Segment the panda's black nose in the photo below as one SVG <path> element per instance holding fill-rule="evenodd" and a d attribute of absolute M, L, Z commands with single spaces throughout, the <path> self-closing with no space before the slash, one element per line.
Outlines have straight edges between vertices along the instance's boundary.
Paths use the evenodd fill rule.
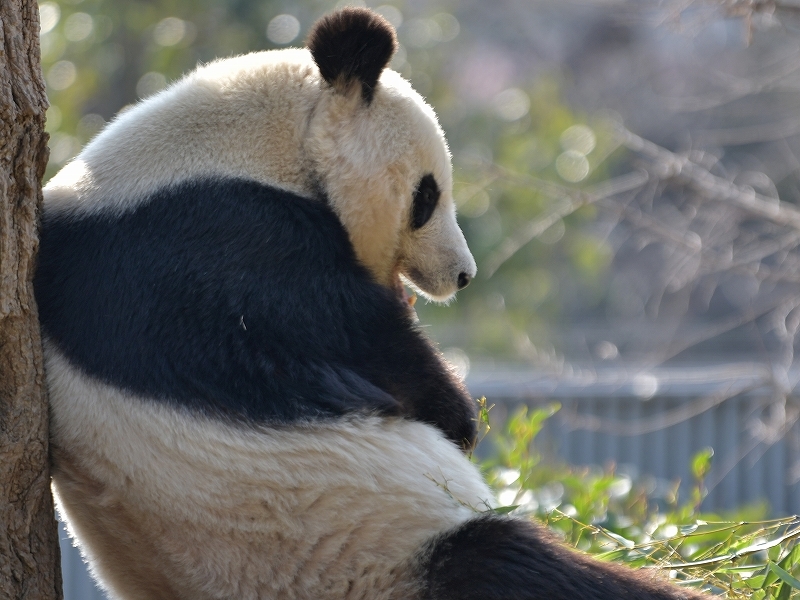
<path fill-rule="evenodd" d="M 468 285 L 471 279 L 471 277 L 466 273 L 463 272 L 459 274 L 458 279 L 458 289 L 462 289 Z"/>

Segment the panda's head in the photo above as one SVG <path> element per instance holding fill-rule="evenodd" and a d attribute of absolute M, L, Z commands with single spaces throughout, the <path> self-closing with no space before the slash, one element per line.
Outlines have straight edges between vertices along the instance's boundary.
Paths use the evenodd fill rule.
<path fill-rule="evenodd" d="M 304 153 L 318 185 L 330 201 L 349 234 L 359 259 L 368 267 L 379 282 L 402 292 L 401 276 L 430 299 L 447 300 L 476 275 L 476 265 L 456 220 L 452 191 L 452 169 L 448 147 L 434 112 L 401 76 L 386 67 L 396 49 L 395 31 L 387 21 L 367 9 L 350 8 L 331 14 L 317 22 L 309 36 L 308 47 L 320 73 L 320 96 L 310 119 L 304 142 Z"/>
<path fill-rule="evenodd" d="M 401 275 L 428 297 L 445 301 L 474 276 L 477 268 L 455 219 L 450 154 L 434 112 L 403 78 L 386 67 L 396 48 L 395 31 L 383 18 L 365 9 L 349 8 L 327 15 L 313 26 L 307 49 L 274 50 L 219 60 L 200 67 L 160 93 L 123 112 L 47 185 L 44 196 L 49 211 L 121 213 L 132 209 L 164 187 L 199 178 L 236 177 L 251 179 L 308 196 L 325 197 L 347 230 L 358 258 L 380 283 L 402 292 Z"/>

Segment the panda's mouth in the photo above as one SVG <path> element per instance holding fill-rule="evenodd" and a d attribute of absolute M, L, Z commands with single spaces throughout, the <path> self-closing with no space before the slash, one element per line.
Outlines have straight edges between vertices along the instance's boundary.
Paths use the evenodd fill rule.
<path fill-rule="evenodd" d="M 403 302 L 411 307 L 415 305 L 418 296 L 415 293 L 409 294 L 406 287 L 401 279 L 399 270 L 394 273 L 392 281 L 392 289 L 397 296 Z"/>

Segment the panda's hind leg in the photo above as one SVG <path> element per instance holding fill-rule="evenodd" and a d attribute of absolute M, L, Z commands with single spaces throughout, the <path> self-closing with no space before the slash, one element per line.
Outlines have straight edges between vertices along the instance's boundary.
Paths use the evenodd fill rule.
<path fill-rule="evenodd" d="M 653 571 L 632 570 L 621 565 L 602 562 L 568 549 L 557 541 L 541 526 L 528 521 L 495 515 L 488 515 L 473 519 L 431 541 L 422 555 L 419 574 L 425 591 L 422 595 L 423 600 L 668 600 L 700 600 L 706 596 L 693 590 L 682 588 L 668 582 Z"/>

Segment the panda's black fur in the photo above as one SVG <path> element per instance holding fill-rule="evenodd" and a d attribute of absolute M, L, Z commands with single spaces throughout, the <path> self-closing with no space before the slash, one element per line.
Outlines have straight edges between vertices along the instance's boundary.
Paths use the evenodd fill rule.
<path fill-rule="evenodd" d="M 121 599 L 468 600 L 675 600 L 702 597 L 649 574 L 597 561 L 561 546 L 539 524 L 494 514 L 488 488 L 463 452 L 475 438 L 474 403 L 442 358 L 418 330 L 407 304 L 393 288 L 398 273 L 377 274 L 362 264 L 342 190 L 323 172 L 310 173 L 303 195 L 266 182 L 271 176 L 235 177 L 242 164 L 212 163 L 215 173 L 176 176 L 159 161 L 147 167 L 148 153 L 137 154 L 131 140 L 154 114 L 142 111 L 124 116 L 76 159 L 76 173 L 55 178 L 45 191 L 39 266 L 34 283 L 43 327 L 53 419 L 54 484 L 61 505 L 101 581 Z M 368 10 L 347 9 L 320 21 L 309 41 L 318 74 L 298 55 L 289 55 L 303 85 L 312 81 L 309 120 L 325 99 L 349 119 L 354 109 L 364 120 L 380 101 L 379 79 L 396 46 L 393 29 Z M 455 223 L 450 192 L 425 165 L 406 188 L 401 225 L 409 240 L 431 244 L 431 231 L 467 248 L 457 228 L 446 230 L 445 216 Z M 474 261 L 456 252 L 443 264 L 448 276 L 430 294 L 449 295 L 474 275 Z M 436 130 L 413 118 L 426 111 L 394 80 L 401 107 L 448 153 Z M 413 281 L 423 259 L 398 263 Z M 192 160 L 175 163 L 195 168 L 202 149 L 188 148 Z M 431 161 L 447 179 L 449 158 Z M 135 172 L 154 188 L 141 195 Z M 285 187 L 302 188 L 303 181 L 291 180 Z M 171 96 L 151 103 L 158 110 Z"/>
<path fill-rule="evenodd" d="M 77 367 L 103 382 L 144 396 L 240 419 L 284 423 L 305 419 L 333 418 L 356 412 L 411 417 L 437 426 L 453 441 L 466 448 L 475 440 L 475 406 L 463 387 L 412 323 L 410 308 L 388 289 L 375 283 L 366 269 L 358 263 L 343 227 L 323 199 L 309 199 L 252 181 L 224 179 L 188 182 L 159 191 L 128 213 L 112 218 L 102 213 L 79 219 L 62 215 L 44 215 L 35 287 L 43 329 Z"/>
<path fill-rule="evenodd" d="M 317 23 L 308 39 L 307 44 L 320 70 L 321 76 L 331 85 L 346 85 L 351 82 L 357 82 L 361 87 L 361 95 L 368 105 L 371 101 L 380 75 L 397 50 L 397 40 L 393 29 L 384 19 L 373 13 L 355 10 L 344 10 L 332 14 Z"/>

